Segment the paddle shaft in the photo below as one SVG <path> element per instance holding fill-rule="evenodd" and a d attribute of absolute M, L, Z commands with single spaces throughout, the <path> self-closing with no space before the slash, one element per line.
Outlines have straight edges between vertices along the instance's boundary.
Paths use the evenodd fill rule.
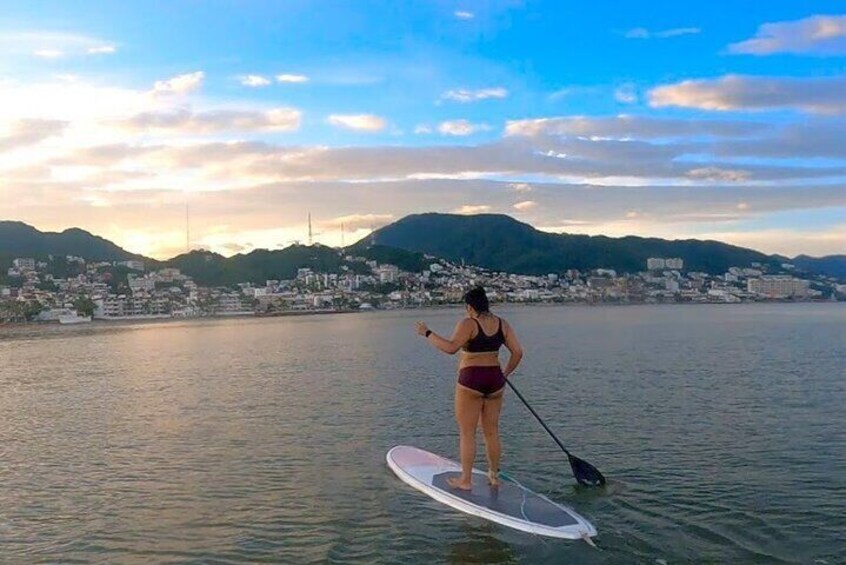
<path fill-rule="evenodd" d="M 543 427 L 549 434 L 568 457 L 568 458 L 573 457 L 557 437 L 530 405 L 522 395 L 510 381 L 508 378 L 506 382 L 509 386 Z"/>

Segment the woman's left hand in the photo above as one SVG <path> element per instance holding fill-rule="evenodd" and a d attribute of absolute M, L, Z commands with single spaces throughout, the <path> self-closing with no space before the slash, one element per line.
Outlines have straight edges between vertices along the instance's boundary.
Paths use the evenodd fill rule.
<path fill-rule="evenodd" d="M 418 322 L 420 321 L 416 322 L 416 330 L 417 334 L 423 336 L 427 332 L 429 328 L 428 327 L 424 322 Z"/>

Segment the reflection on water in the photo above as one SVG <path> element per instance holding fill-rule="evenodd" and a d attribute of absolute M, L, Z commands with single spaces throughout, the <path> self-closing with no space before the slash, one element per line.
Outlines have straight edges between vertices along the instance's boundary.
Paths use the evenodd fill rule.
<path fill-rule="evenodd" d="M 460 311 L 418 311 L 295 318 L 219 320 L 113 325 L 3 327 L 0 332 L 0 552 L 9 562 L 60 561 L 147 563 L 152 561 L 311 562 L 416 562 L 487 563 L 542 562 L 617 563 L 668 561 L 837 563 L 846 561 L 846 442 L 841 428 L 846 395 L 846 309 L 841 305 L 743 305 L 727 307 L 525 307 L 504 311 L 521 334 L 528 355 L 516 376 L 521 392 L 568 447 L 598 467 L 612 481 L 604 491 L 576 488 L 565 456 L 514 396 L 507 397 L 503 414 L 504 469 L 524 485 L 575 508 L 598 526 L 597 550 L 581 542 L 544 540 L 453 511 L 400 483 L 386 467 L 383 455 L 400 442 L 455 457 L 458 448 L 451 405 L 456 359 L 437 354 L 413 333 L 413 321 L 423 316 L 433 328 L 449 331 Z"/>
<path fill-rule="evenodd" d="M 461 529 L 461 536 L 456 540 L 449 543 L 447 562 L 457 564 L 473 563 L 488 564 L 503 564 L 518 563 L 514 548 L 504 541 L 496 537 L 497 526 L 487 522 L 474 524 L 468 521 Z"/>

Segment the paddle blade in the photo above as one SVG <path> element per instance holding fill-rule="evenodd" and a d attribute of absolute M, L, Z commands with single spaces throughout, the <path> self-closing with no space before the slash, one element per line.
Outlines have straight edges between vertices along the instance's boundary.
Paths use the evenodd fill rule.
<path fill-rule="evenodd" d="M 592 487 L 603 486 L 606 484 L 606 480 L 602 473 L 591 464 L 583 460 L 568 453 L 569 460 L 574 476 L 579 484 Z"/>

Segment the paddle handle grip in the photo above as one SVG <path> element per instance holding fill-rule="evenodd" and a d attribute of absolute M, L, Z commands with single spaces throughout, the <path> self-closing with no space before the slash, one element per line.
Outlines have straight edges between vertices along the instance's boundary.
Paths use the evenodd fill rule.
<path fill-rule="evenodd" d="M 510 379 L 506 379 L 506 382 L 513 391 L 538 421 L 554 440 L 564 453 L 569 457 L 571 457 L 569 452 L 557 437 L 536 412 L 517 389 L 511 382 Z"/>

